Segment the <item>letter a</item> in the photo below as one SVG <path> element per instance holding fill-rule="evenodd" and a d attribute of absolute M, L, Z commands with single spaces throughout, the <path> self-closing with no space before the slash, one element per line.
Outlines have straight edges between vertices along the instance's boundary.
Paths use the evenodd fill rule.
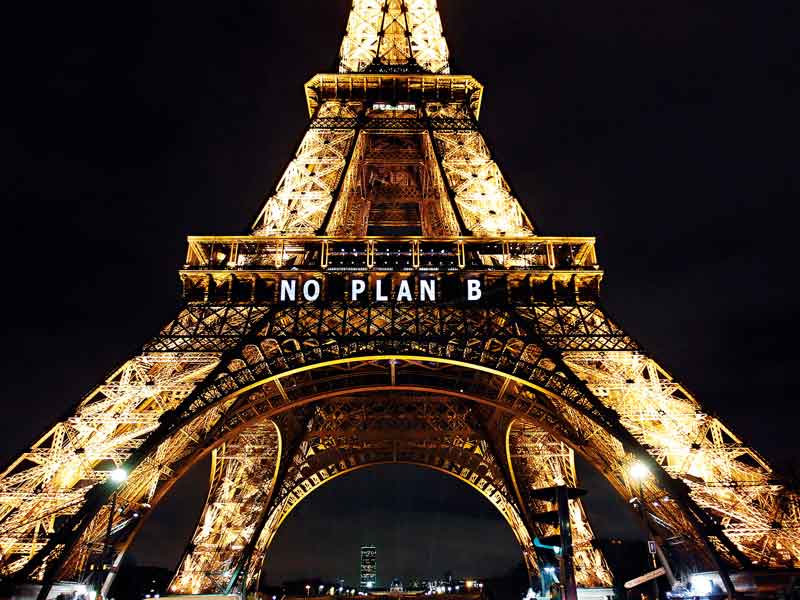
<path fill-rule="evenodd" d="M 397 297 L 397 301 L 402 302 L 411 302 L 413 299 L 412 294 L 408 280 L 403 279 L 400 283 L 399 290 Z"/>

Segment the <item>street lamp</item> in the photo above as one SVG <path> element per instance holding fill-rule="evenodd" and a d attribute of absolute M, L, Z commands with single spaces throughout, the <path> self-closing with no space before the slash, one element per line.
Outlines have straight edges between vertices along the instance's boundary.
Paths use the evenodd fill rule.
<path fill-rule="evenodd" d="M 649 477 L 651 473 L 650 470 L 646 464 L 639 460 L 638 460 L 630 465 L 629 470 L 631 477 L 641 485 L 642 481 Z"/>
<path fill-rule="evenodd" d="M 310 595 L 310 587 L 312 587 L 308 584 L 307 583 L 305 587 L 306 591 L 306 593 L 307 599 Z"/>
<path fill-rule="evenodd" d="M 646 464 L 640 460 L 635 460 L 629 467 L 630 478 L 638 484 L 638 507 L 641 519 L 646 523 L 646 517 L 644 509 L 643 494 L 643 483 L 651 474 L 650 470 Z"/>
<path fill-rule="evenodd" d="M 640 517 L 646 525 L 648 525 L 644 508 L 643 493 L 643 483 L 651 474 L 650 470 L 646 464 L 640 460 L 635 460 L 629 467 L 630 478 L 638 484 L 638 501 L 637 503 Z"/>
<path fill-rule="evenodd" d="M 126 470 L 118 467 L 113 470 L 110 475 L 111 481 L 118 484 L 124 483 L 128 479 L 128 474 Z"/>
<path fill-rule="evenodd" d="M 640 460 L 637 460 L 629 466 L 629 472 L 632 480 L 638 482 L 638 508 L 641 519 L 647 530 L 649 539 L 648 545 L 651 549 L 650 553 L 650 557 L 653 568 L 657 566 L 656 554 L 660 551 L 657 541 L 654 539 L 645 508 L 643 494 L 643 482 L 651 476 L 651 472 L 648 466 Z M 663 556 L 659 555 L 665 570 L 671 583 L 674 581 L 668 564 Z M 658 597 L 658 585 L 656 579 L 651 583 L 654 587 L 655 596 Z"/>
<path fill-rule="evenodd" d="M 652 475 L 649 468 L 645 463 L 640 460 L 637 460 L 629 466 L 629 472 L 631 479 L 638 484 L 638 506 L 641 517 L 644 521 L 645 517 L 643 498 L 643 482 Z"/>
<path fill-rule="evenodd" d="M 117 497 L 119 489 L 128 479 L 128 473 L 124 468 L 116 467 L 109 473 L 109 481 L 114 484 L 114 488 L 110 498 L 110 505 L 108 521 L 100 561 L 98 572 L 91 578 L 96 580 L 99 588 L 95 591 L 101 595 L 105 595 L 107 590 L 103 589 L 104 583 L 104 577 L 107 563 L 110 569 L 111 542 L 111 538 L 113 527 L 113 522 L 116 511 Z"/>

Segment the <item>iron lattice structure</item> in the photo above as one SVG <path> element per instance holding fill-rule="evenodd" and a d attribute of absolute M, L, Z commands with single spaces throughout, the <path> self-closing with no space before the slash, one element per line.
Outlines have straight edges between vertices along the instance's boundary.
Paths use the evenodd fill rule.
<path fill-rule="evenodd" d="M 577 485 L 576 452 L 598 470 L 625 499 L 641 496 L 647 523 L 679 576 L 710 568 L 722 571 L 796 567 L 800 558 L 799 499 L 779 481 L 766 461 L 709 413 L 609 316 L 598 301 L 601 278 L 593 238 L 541 237 L 499 169 L 478 127 L 482 87 L 472 76 L 452 75 L 435 0 L 354 0 L 338 73 L 317 75 L 305 85 L 311 122 L 296 155 L 256 220 L 250 237 L 190 237 L 186 263 L 180 273 L 185 307 L 156 336 L 0 474 L 0 568 L 5 575 L 48 582 L 85 577 L 102 550 L 110 517 L 113 563 L 117 565 L 151 511 L 194 463 L 212 454 L 209 498 L 171 587 L 176 594 L 255 590 L 272 538 L 295 506 L 325 483 L 357 469 L 385 463 L 412 463 L 456 477 L 488 499 L 512 528 L 532 573 L 539 565 L 533 538 L 553 531 L 536 517 L 551 507 L 532 492 L 555 485 Z M 579 500 L 570 501 L 578 583 L 585 586 L 609 586 L 611 577 Z M 633 461 L 644 461 L 654 475 L 640 485 L 628 475 Z M 107 480 L 111 469 L 127 468 L 128 481 L 119 487 Z M 482 294 L 472 302 L 463 290 L 477 280 Z M 114 492 L 118 509 L 111 516 L 108 498 Z"/>

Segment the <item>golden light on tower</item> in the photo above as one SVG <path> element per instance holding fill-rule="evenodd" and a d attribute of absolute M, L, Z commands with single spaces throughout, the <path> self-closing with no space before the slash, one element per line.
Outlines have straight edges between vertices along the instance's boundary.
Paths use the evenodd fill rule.
<path fill-rule="evenodd" d="M 347 24 L 347 31 L 340 50 L 340 69 L 342 73 L 366 71 L 376 63 L 388 66 L 404 67 L 412 63 L 427 72 L 443 74 L 449 73 L 448 48 L 444 37 L 436 0 L 390 0 L 386 2 L 371 0 L 354 0 Z"/>
<path fill-rule="evenodd" d="M 718 570 L 731 591 L 727 571 L 800 567 L 800 501 L 777 479 L 768 463 L 703 407 L 605 312 L 598 299 L 603 278 L 592 237 L 541 237 L 497 164 L 478 126 L 483 87 L 473 76 L 452 74 L 435 0 L 354 0 L 341 50 L 339 72 L 314 75 L 304 86 L 311 120 L 298 150 L 252 226 L 251 236 L 191 236 L 180 277 L 183 306 L 175 319 L 0 474 L 0 574 L 41 581 L 76 578 L 89 563 L 111 520 L 116 561 L 121 560 L 149 513 L 195 463 L 212 453 L 208 501 L 170 589 L 180 594 L 227 594 L 254 591 L 272 539 L 293 508 L 323 485 L 356 470 L 392 462 L 431 468 L 463 481 L 489 501 L 512 528 L 531 574 L 539 569 L 533 539 L 555 529 L 535 517 L 553 509 L 534 492 L 556 486 L 577 487 L 576 451 L 623 497 L 639 496 L 670 557 L 686 568 Z M 578 584 L 608 587 L 612 578 L 579 498 L 568 503 Z M 109 514 L 108 489 L 113 487 L 122 513 Z"/>

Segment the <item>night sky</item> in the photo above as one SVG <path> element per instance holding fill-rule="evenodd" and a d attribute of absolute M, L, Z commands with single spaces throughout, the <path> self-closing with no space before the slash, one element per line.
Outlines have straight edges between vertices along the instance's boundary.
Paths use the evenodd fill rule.
<path fill-rule="evenodd" d="M 759 2 L 528 0 L 439 0 L 455 72 L 471 72 L 487 86 L 481 121 L 497 160 L 543 234 L 597 236 L 600 261 L 607 273 L 603 297 L 611 313 L 713 412 L 770 459 L 781 464 L 797 459 L 798 325 L 796 286 L 798 257 L 796 219 L 800 58 L 796 2 Z M 243 234 L 296 148 L 308 117 L 301 85 L 316 72 L 333 70 L 348 8 L 347 0 L 172 2 L 27 4 L 5 15 L 0 178 L 4 211 L 3 357 L 1 374 L 0 463 L 9 460 L 169 320 L 178 308 L 176 271 L 184 260 L 186 234 Z M 489 505 L 458 482 L 420 469 L 389 467 L 352 475 L 326 487 L 294 513 L 276 539 L 267 579 L 315 575 L 354 577 L 360 543 L 379 543 L 380 577 L 439 574 L 445 569 L 484 575 L 509 569 L 520 557 L 511 534 Z M 134 550 L 140 561 L 173 566 L 203 501 L 205 474 L 198 469 L 153 519 Z M 590 478 L 589 505 L 601 534 L 633 533 L 621 506 Z"/>

